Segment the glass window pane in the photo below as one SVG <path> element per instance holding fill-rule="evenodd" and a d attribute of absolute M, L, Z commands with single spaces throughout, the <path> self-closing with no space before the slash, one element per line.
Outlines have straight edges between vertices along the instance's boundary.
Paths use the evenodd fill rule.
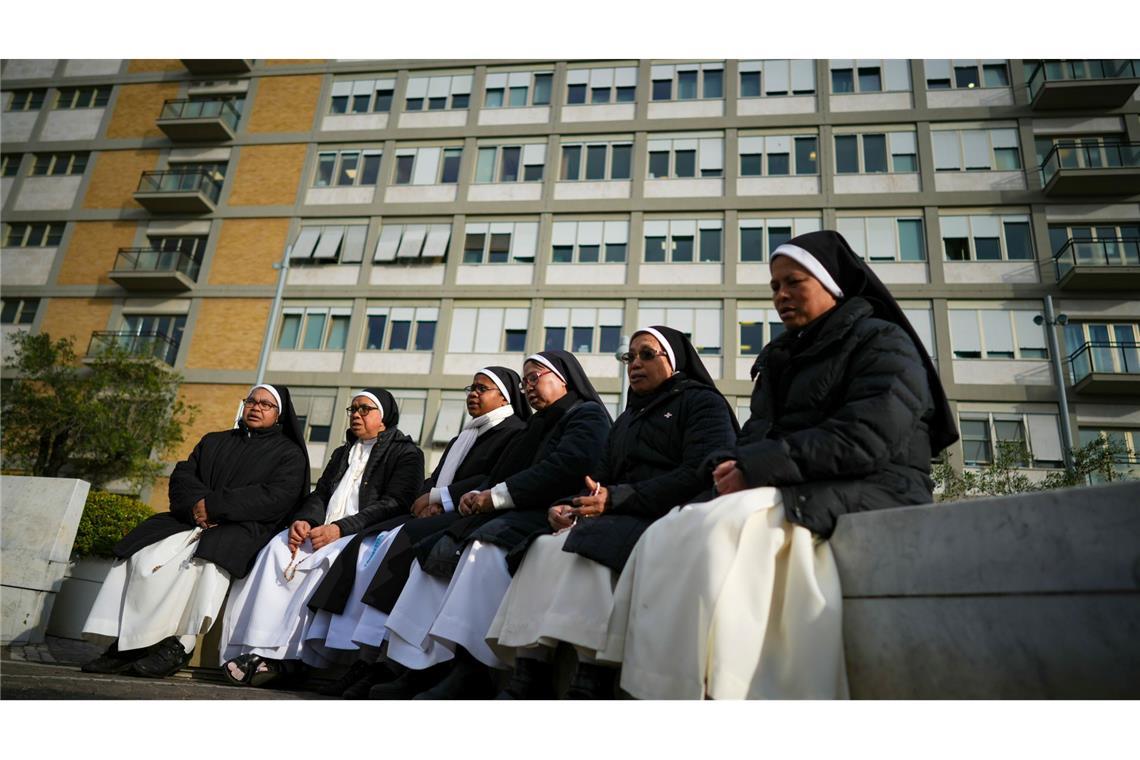
<path fill-rule="evenodd" d="M 741 165 L 740 172 L 741 176 L 762 176 L 762 154 L 747 154 L 741 156 Z"/>
<path fill-rule="evenodd" d="M 786 153 L 768 153 L 768 172 L 769 176 L 781 176 L 789 174 L 789 155 Z"/>
<path fill-rule="evenodd" d="M 1028 223 L 1016 222 L 1005 222 L 1004 227 L 1007 253 L 1009 260 L 1027 260 L 1033 258 L 1033 254 Z"/>
<path fill-rule="evenodd" d="M 696 151 L 692 150 L 680 150 L 675 152 L 675 177 L 694 177 L 696 172 Z"/>
<path fill-rule="evenodd" d="M 331 101 L 330 114 L 343 114 L 347 112 L 348 96 L 334 96 Z"/>
<path fill-rule="evenodd" d="M 428 99 L 428 106 L 429 110 L 445 110 L 447 103 L 446 97 L 433 97 Z"/>
<path fill-rule="evenodd" d="M 475 180 L 477 182 L 492 182 L 494 179 L 494 167 L 497 150 L 495 147 L 479 148 Z"/>
<path fill-rule="evenodd" d="M 631 175 L 631 154 L 632 146 L 627 144 L 613 145 L 611 148 L 611 179 L 629 179 Z"/>
<path fill-rule="evenodd" d="M 665 237 L 660 237 L 654 236 L 645 238 L 645 262 L 658 263 L 665 261 Z"/>
<path fill-rule="evenodd" d="M 331 183 L 336 157 L 336 153 L 320 153 L 318 161 L 318 167 L 316 183 L 316 187 L 326 187 Z"/>
<path fill-rule="evenodd" d="M 900 261 L 920 261 L 925 260 L 923 240 L 922 220 L 898 220 L 898 228 L 900 251 Z"/>
<path fill-rule="evenodd" d="M 966 261 L 970 259 L 969 250 L 969 243 L 967 238 L 943 238 L 946 259 L 953 261 Z"/>
<path fill-rule="evenodd" d="M 694 241 L 692 236 L 674 236 L 672 240 L 673 247 L 672 262 L 692 262 Z"/>
<path fill-rule="evenodd" d="M 519 164 L 521 148 L 517 147 L 504 147 L 502 150 L 502 163 L 500 181 L 506 182 L 515 181 L 518 179 Z"/>
<path fill-rule="evenodd" d="M 743 262 L 759 262 L 763 261 L 763 228 L 742 228 L 740 231 L 740 260 Z"/>
<path fill-rule="evenodd" d="M 550 103 L 552 87 L 552 74 L 547 73 L 535 75 L 534 84 L 534 88 L 533 105 L 547 105 Z"/>
<path fill-rule="evenodd" d="M 994 152 L 995 156 L 996 170 L 1016 170 L 1021 168 L 1019 156 L 1019 152 L 1017 148 L 996 148 Z"/>
<path fill-rule="evenodd" d="M 831 71 L 832 93 L 850 93 L 854 91 L 854 86 L 853 73 L 851 69 L 836 69 Z"/>
<path fill-rule="evenodd" d="M 653 80 L 651 97 L 653 101 L 666 100 L 670 100 L 672 96 L 672 79 L 666 79 L 664 80 Z"/>
<path fill-rule="evenodd" d="M 721 235 L 722 231 L 719 229 L 704 229 L 700 231 L 700 261 L 705 262 L 719 262 L 721 259 Z"/>
<path fill-rule="evenodd" d="M 350 317 L 346 315 L 332 317 L 330 326 L 329 335 L 325 348 L 329 350 L 343 350 L 346 344 L 346 340 Z"/>
<path fill-rule="evenodd" d="M 460 161 L 461 159 L 461 149 L 445 149 L 443 155 L 443 165 L 441 173 L 441 183 L 456 183 L 458 179 Z"/>
<path fill-rule="evenodd" d="M 859 92 L 877 92 L 882 90 L 882 85 L 879 67 L 867 67 L 858 69 L 859 83 Z"/>
<path fill-rule="evenodd" d="M 572 84 L 568 86 L 567 103 L 570 104 L 583 104 L 586 100 L 586 84 Z"/>
<path fill-rule="evenodd" d="M 509 260 L 509 256 L 511 236 L 509 233 L 492 233 L 490 241 L 489 254 L 488 258 L 490 263 L 505 263 Z"/>
<path fill-rule="evenodd" d="M 452 102 L 451 107 L 454 109 L 466 109 L 469 105 L 469 94 L 454 94 L 452 97 Z"/>
<path fill-rule="evenodd" d="M 1008 74 L 1007 69 L 1005 64 L 992 64 L 983 66 L 984 83 L 986 87 L 1004 87 L 1009 85 Z"/>
<path fill-rule="evenodd" d="M 792 229 L 789 227 L 771 227 L 769 230 L 769 254 L 778 247 L 792 238 Z"/>
<path fill-rule="evenodd" d="M 307 350 L 319 350 L 324 336 L 324 329 L 327 318 L 327 314 L 323 313 L 308 313 L 306 316 L 304 335 L 301 348 Z"/>
<path fill-rule="evenodd" d="M 296 346 L 301 320 L 301 315 L 297 314 L 287 314 L 283 316 L 281 332 L 279 338 L 277 348 L 281 350 L 293 350 Z"/>
<path fill-rule="evenodd" d="M 376 112 L 390 112 L 393 95 L 393 90 L 377 90 L 373 110 Z"/>
<path fill-rule="evenodd" d="M 955 67 L 954 71 L 955 81 L 955 86 L 959 88 L 974 88 L 979 86 L 978 70 L 976 66 L 968 66 L 964 67 Z"/>
<path fill-rule="evenodd" d="M 679 72 L 677 76 L 678 84 L 678 92 L 677 99 L 681 100 L 690 99 L 695 99 L 697 96 L 697 71 L 686 71 L 684 72 Z"/>
<path fill-rule="evenodd" d="M 486 91 L 484 107 L 487 108 L 497 108 L 502 107 L 504 98 L 504 90 L 501 88 L 493 88 Z"/>
<path fill-rule="evenodd" d="M 352 113 L 367 113 L 369 102 L 372 97 L 368 94 L 358 94 L 353 96 L 352 101 Z"/>
<path fill-rule="evenodd" d="M 560 179 L 565 180 L 575 180 L 579 179 L 580 173 L 580 166 L 581 146 L 575 145 L 573 146 L 563 146 L 562 153 L 561 172 Z"/>
<path fill-rule="evenodd" d="M 406 320 L 393 320 L 391 327 L 391 331 L 388 344 L 388 350 L 407 350 L 411 327 L 411 322 Z"/>
<path fill-rule="evenodd" d="M 573 259 L 573 246 L 562 246 L 556 245 L 552 247 L 552 262 L 557 263 L 570 263 Z"/>
<path fill-rule="evenodd" d="M 593 347 L 593 327 L 572 327 L 572 345 L 570 350 L 574 352 L 591 352 Z"/>
<path fill-rule="evenodd" d="M 565 327 L 546 327 L 545 331 L 544 350 L 564 350 L 566 329 Z"/>
<path fill-rule="evenodd" d="M 756 97 L 761 95 L 761 72 L 740 72 L 740 97 Z"/>
<path fill-rule="evenodd" d="M 665 178 L 669 176 L 669 160 L 670 156 L 669 152 L 663 151 L 655 151 L 649 153 L 649 178 Z"/>
<path fill-rule="evenodd" d="M 796 166 L 796 175 L 818 174 L 817 159 L 817 153 L 818 139 L 815 137 L 795 138 Z"/>
<path fill-rule="evenodd" d="M 340 186 L 352 185 L 357 175 L 357 166 L 359 159 L 359 153 L 351 152 L 353 153 L 346 152 L 341 154 L 341 165 L 339 174 L 337 178 L 337 184 Z"/>
<path fill-rule="evenodd" d="M 605 249 L 605 259 L 606 263 L 620 263 L 625 262 L 627 246 L 623 243 L 618 244 L 606 244 Z"/>
<path fill-rule="evenodd" d="M 605 165 L 607 146 L 603 145 L 592 145 L 587 147 L 586 174 L 586 180 L 600 180 L 605 179 Z"/>
<path fill-rule="evenodd" d="M 540 163 L 539 165 L 525 165 L 523 171 L 523 177 L 524 181 L 540 181 L 543 179 L 544 167 Z"/>
<path fill-rule="evenodd" d="M 892 170 L 896 173 L 906 173 L 917 172 L 918 168 L 917 163 L 917 157 L 913 154 L 894 154 L 892 157 Z"/>
<path fill-rule="evenodd" d="M 591 97 L 590 102 L 593 104 L 605 104 L 610 102 L 611 87 L 597 87 L 591 89 Z"/>
<path fill-rule="evenodd" d="M 505 350 L 509 352 L 521 352 L 525 349 L 526 335 L 526 329 L 521 330 L 505 330 Z"/>
<path fill-rule="evenodd" d="M 481 233 L 467 233 L 464 248 L 463 262 L 468 263 L 477 264 L 482 263 L 485 235 Z"/>
<path fill-rule="evenodd" d="M 835 137 L 836 153 L 836 173 L 855 173 L 859 172 L 858 163 L 858 154 L 857 135 L 841 135 Z"/>
<path fill-rule="evenodd" d="M 419 111 L 423 110 L 424 102 L 424 98 L 407 98 L 406 103 L 405 110 L 410 111 Z"/>
<path fill-rule="evenodd" d="M 763 323 L 756 322 L 754 323 L 740 323 L 739 327 L 740 335 L 740 354 L 743 355 L 757 353 L 763 345 Z"/>
<path fill-rule="evenodd" d="M 411 155 L 397 156 L 396 184 L 409 184 L 411 180 L 413 164 L 415 157 Z"/>
<path fill-rule="evenodd" d="M 636 95 L 636 87 L 632 86 L 616 87 L 616 102 L 621 103 L 634 102 Z"/>
<path fill-rule="evenodd" d="M 708 70 L 703 72 L 704 85 L 703 98 L 723 98 L 723 70 Z"/>
<path fill-rule="evenodd" d="M 378 350 L 382 348 L 385 328 L 387 320 L 387 315 L 380 314 L 367 316 L 366 338 L 365 347 L 368 350 Z"/>
<path fill-rule="evenodd" d="M 883 173 L 887 171 L 886 143 L 885 135 L 863 135 L 864 157 L 864 173 Z"/>
<path fill-rule="evenodd" d="M 620 326 L 600 326 L 599 347 L 599 352 L 604 353 L 616 353 L 620 345 Z"/>
<path fill-rule="evenodd" d="M 521 107 L 527 105 L 527 101 L 528 87 L 511 87 L 509 93 L 509 105 L 512 107 Z"/>
<path fill-rule="evenodd" d="M 986 237 L 975 237 L 974 241 L 975 245 L 976 258 L 980 261 L 992 261 L 1001 260 L 1000 243 L 998 238 Z"/>
<path fill-rule="evenodd" d="M 600 245 L 580 245 L 578 253 L 580 263 L 596 263 L 599 261 L 600 249 Z"/>
<path fill-rule="evenodd" d="M 377 182 L 381 156 L 378 154 L 369 154 L 364 157 L 363 168 L 361 178 L 361 185 L 375 185 Z"/>

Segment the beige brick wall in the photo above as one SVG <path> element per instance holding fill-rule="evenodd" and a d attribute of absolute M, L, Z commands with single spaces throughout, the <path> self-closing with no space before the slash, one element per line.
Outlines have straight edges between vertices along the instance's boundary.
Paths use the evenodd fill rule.
<path fill-rule="evenodd" d="M 268 146 L 246 146 L 241 149 L 228 202 L 230 206 L 251 205 L 293 205 L 296 199 L 306 152 L 305 145 L 272 145 Z"/>
<path fill-rule="evenodd" d="M 157 513 L 165 512 L 169 510 L 168 490 L 169 482 L 169 478 L 165 477 L 158 477 L 153 483 L 146 503 Z M 185 453 L 181 454 L 181 458 L 185 458 L 194 445 L 190 444 L 190 447 L 186 449 Z"/>
<path fill-rule="evenodd" d="M 247 128 L 251 132 L 259 133 L 272 132 L 307 132 L 313 129 L 322 76 L 317 75 L 266 77 L 259 80 Z"/>
<path fill-rule="evenodd" d="M 118 249 L 132 246 L 137 223 L 122 221 L 105 222 L 76 222 L 57 279 L 57 284 L 70 285 L 112 284 L 107 273 L 113 268 Z"/>
<path fill-rule="evenodd" d="M 128 65 L 128 73 L 165 72 L 185 72 L 186 70 L 184 66 L 179 59 L 131 59 Z"/>
<path fill-rule="evenodd" d="M 93 164 L 91 180 L 83 202 L 83 208 L 139 210 L 140 206 L 132 197 L 137 189 L 143 171 L 155 170 L 159 152 L 138 150 L 112 151 L 95 152 L 92 159 Z"/>
<path fill-rule="evenodd" d="M 50 334 L 54 340 L 64 337 L 73 337 L 77 356 L 85 356 L 92 332 L 107 330 L 113 302 L 109 299 L 71 298 L 51 298 L 48 302 L 44 317 L 39 332 Z"/>
<path fill-rule="evenodd" d="M 284 250 L 289 223 L 288 219 L 229 219 L 222 223 L 208 278 L 209 285 L 253 284 L 271 285 L 276 283 L 278 274 L 272 265 L 280 260 Z"/>
<path fill-rule="evenodd" d="M 148 137 L 163 137 L 164 133 L 157 127 L 156 122 L 161 112 L 164 100 L 176 98 L 179 91 L 179 85 L 172 83 L 157 83 L 153 84 L 125 85 L 120 86 L 111 120 L 107 130 L 107 137 L 112 139 Z"/>
<path fill-rule="evenodd" d="M 201 300 L 187 357 L 186 368 L 195 368 L 239 370 L 256 370 L 271 303 L 270 299 L 249 299 L 215 298 Z"/>
<path fill-rule="evenodd" d="M 198 384 L 184 383 L 180 389 L 179 396 L 183 403 L 197 407 L 194 423 L 184 429 L 185 435 L 176 455 L 171 457 L 169 461 L 180 461 L 186 459 L 200 439 L 207 433 L 232 427 L 238 404 L 248 390 L 246 386 L 215 384 Z"/>

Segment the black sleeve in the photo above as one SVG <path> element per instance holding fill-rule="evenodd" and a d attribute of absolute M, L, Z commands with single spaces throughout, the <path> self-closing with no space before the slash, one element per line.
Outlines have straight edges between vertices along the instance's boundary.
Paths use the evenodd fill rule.
<path fill-rule="evenodd" d="M 412 504 L 423 481 L 424 457 L 419 447 L 410 443 L 400 447 L 400 451 L 395 456 L 390 476 L 385 480 L 373 474 L 362 497 L 361 509 L 355 514 L 340 519 L 333 522 L 340 528 L 342 536 L 358 532 L 370 526 L 391 518 L 410 513 Z"/>
<path fill-rule="evenodd" d="M 290 519 L 291 523 L 302 519 L 309 523 L 312 528 L 323 524 L 328 504 L 340 478 L 339 471 L 344 459 L 347 455 L 350 445 L 344 445 L 335 450 L 319 478 L 315 487 L 302 501 Z"/>
<path fill-rule="evenodd" d="M 422 495 L 429 492 L 435 485 L 438 480 L 443 465 L 446 460 L 447 456 L 455 442 L 456 438 L 452 438 L 448 443 L 441 456 L 435 468 L 429 477 L 424 480 L 416 494 L 417 498 Z"/>
<path fill-rule="evenodd" d="M 570 410 L 559 424 L 563 427 L 561 436 L 553 450 L 547 452 L 535 464 L 507 478 L 506 483 L 516 508 L 545 509 L 556 499 L 579 491 L 587 474 L 595 471 L 611 424 L 604 408 L 595 402 L 587 401 Z"/>
<path fill-rule="evenodd" d="M 176 463 L 169 480 L 168 491 L 170 511 L 178 520 L 191 526 L 195 524 L 192 515 L 192 509 L 197 502 L 209 495 L 211 489 L 198 478 L 198 469 L 200 460 L 206 448 L 209 436 L 205 436 L 197 444 L 187 459 Z"/>
<path fill-rule="evenodd" d="M 291 443 L 280 448 L 280 453 L 269 474 L 263 482 L 232 488 L 221 488 L 210 493 L 206 498 L 206 512 L 209 520 L 223 522 L 275 522 L 286 516 L 295 506 L 298 495 L 307 480 L 306 459 L 299 447 Z"/>

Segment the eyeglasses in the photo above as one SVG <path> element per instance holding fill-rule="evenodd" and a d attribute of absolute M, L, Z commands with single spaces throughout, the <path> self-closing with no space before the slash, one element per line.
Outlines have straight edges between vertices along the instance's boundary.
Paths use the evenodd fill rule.
<path fill-rule="evenodd" d="M 527 386 L 532 386 L 536 384 L 539 378 L 547 374 L 551 374 L 552 370 L 543 370 L 529 373 L 523 376 L 519 386 L 520 390 L 526 390 Z"/>
<path fill-rule="evenodd" d="M 466 386 L 462 389 L 467 393 L 475 392 L 478 395 L 497 389 L 479 384 L 475 384 L 473 385 Z"/>
<path fill-rule="evenodd" d="M 367 416 L 367 415 L 378 408 L 374 406 L 364 405 L 360 405 L 358 406 L 351 406 L 344 408 L 347 414 L 350 418 L 355 414 L 359 413 L 362 418 Z"/>
<path fill-rule="evenodd" d="M 619 355 L 618 358 L 622 363 L 629 364 L 637 358 L 644 362 L 649 362 L 660 356 L 668 356 L 668 353 L 664 351 L 655 351 L 647 347 L 643 347 L 640 351 L 636 353 L 628 351 Z"/>
<path fill-rule="evenodd" d="M 279 408 L 276 405 L 269 401 L 253 399 L 251 396 L 242 400 L 243 407 L 253 407 L 262 411 L 266 411 Z"/>

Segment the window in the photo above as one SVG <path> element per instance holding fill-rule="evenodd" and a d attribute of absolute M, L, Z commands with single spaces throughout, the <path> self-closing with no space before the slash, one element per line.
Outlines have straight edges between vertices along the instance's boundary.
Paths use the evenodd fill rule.
<path fill-rule="evenodd" d="M 546 149 L 545 142 L 521 145 L 479 146 L 475 180 L 478 183 L 529 181 L 541 181 L 543 177 Z"/>
<path fill-rule="evenodd" d="M 36 111 L 42 108 L 46 95 L 46 89 L 42 88 L 26 89 L 9 91 L 10 98 L 7 103 L 6 110 L 11 111 Z"/>
<path fill-rule="evenodd" d="M 1071 248 L 1071 254 L 1068 260 L 1069 264 L 1116 265 L 1140 266 L 1140 224 L 1132 223 L 1117 224 L 1109 222 L 1092 225 L 1049 225 L 1049 233 L 1053 256 L 1057 255 L 1067 248 Z"/>
<path fill-rule="evenodd" d="M 933 321 L 933 313 L 929 306 L 918 308 L 903 306 L 902 311 L 917 333 L 928 356 L 936 363 Z"/>
<path fill-rule="evenodd" d="M 533 263 L 537 241 L 538 222 L 479 222 L 466 224 L 463 257 L 463 264 L 497 264 L 515 262 Z"/>
<path fill-rule="evenodd" d="M 743 98 L 814 94 L 815 90 L 815 70 L 814 61 L 809 59 L 798 60 L 776 60 L 740 61 L 738 65 L 739 77 L 739 97 Z"/>
<path fill-rule="evenodd" d="M 589 142 L 587 143 L 563 143 L 562 148 L 559 181 L 579 181 L 628 180 L 631 176 L 631 162 L 632 142 Z"/>
<path fill-rule="evenodd" d="M 0 169 L 0 176 L 5 177 L 10 177 L 17 176 L 23 155 L 19 153 L 3 153 L 0 162 L 3 166 Z"/>
<path fill-rule="evenodd" d="M 484 108 L 543 106 L 550 104 L 553 72 L 526 72 L 488 72 L 485 85 Z"/>
<path fill-rule="evenodd" d="M 419 258 L 439 260 L 446 256 L 451 233 L 450 223 L 430 224 L 400 224 L 384 223 L 373 259 L 375 263 L 395 262 L 406 263 L 413 262 Z"/>
<path fill-rule="evenodd" d="M 1114 462 L 1118 464 L 1126 477 L 1135 480 L 1140 479 L 1140 433 L 1140 429 L 1134 428 L 1117 428 L 1089 427 L 1081 426 L 1079 430 L 1079 445 L 1083 447 L 1102 437 L 1121 448 L 1114 456 Z M 1090 476 L 1093 483 L 1103 482 L 1103 475 L 1095 473 Z"/>
<path fill-rule="evenodd" d="M 363 346 L 365 350 L 418 351 L 433 351 L 438 315 L 438 307 L 368 307 L 366 314 L 367 320 Z"/>
<path fill-rule="evenodd" d="M 363 256 L 363 252 L 367 231 L 367 225 L 362 223 L 354 224 L 342 224 L 303 225 L 293 247 L 290 257 L 290 265 L 309 263 L 321 264 L 330 263 L 361 263 Z"/>
<path fill-rule="evenodd" d="M 111 92 L 111 85 L 94 87 L 60 88 L 55 107 L 61 109 L 100 108 L 106 106 L 109 100 Z"/>
<path fill-rule="evenodd" d="M 347 150 L 339 152 L 331 151 L 318 153 L 318 165 L 314 183 L 314 187 L 347 186 L 375 186 L 377 182 L 382 154 L 379 150 Z"/>
<path fill-rule="evenodd" d="M 199 268 L 207 243 L 208 238 L 204 235 L 189 235 L 185 236 L 169 235 L 148 235 L 149 251 L 158 253 L 148 253 L 135 259 L 139 268 L 143 268 L 142 260 L 148 262 L 154 270 L 164 271 L 172 269 L 183 272 L 193 279 L 197 278 Z"/>
<path fill-rule="evenodd" d="M 185 315 L 124 315 L 122 329 L 119 337 L 120 345 L 131 353 L 149 355 L 159 359 L 170 365 L 174 364 L 178 353 L 186 319 Z"/>
<path fill-rule="evenodd" d="M 628 220 L 611 220 L 609 221 L 554 221 L 552 229 L 552 263 L 624 263 L 627 257 L 628 239 Z"/>
<path fill-rule="evenodd" d="M 935 169 L 939 171 L 1017 170 L 1021 168 L 1017 129 L 1010 128 L 983 130 L 931 130 L 934 153 Z"/>
<path fill-rule="evenodd" d="M 397 159 L 395 185 L 411 185 L 453 184 L 458 181 L 459 166 L 462 152 L 462 148 L 423 147 L 425 148 L 398 148 L 395 155 Z"/>
<path fill-rule="evenodd" d="M 870 261 L 922 261 L 926 260 L 923 233 L 923 221 L 921 217 L 842 217 L 837 220 L 837 229 L 857 254 Z"/>
<path fill-rule="evenodd" d="M 814 136 L 768 136 L 740 137 L 738 141 L 740 157 L 740 176 L 785 176 L 790 174 L 803 175 L 818 174 L 818 138 Z"/>
<path fill-rule="evenodd" d="M 624 103 L 632 103 L 636 100 L 637 67 L 619 67 L 617 68 L 591 68 L 571 69 L 567 70 L 567 83 L 566 104 L 573 105 Z"/>
<path fill-rule="evenodd" d="M 722 221 L 718 219 L 686 220 L 655 220 L 645 220 L 644 229 L 645 251 L 644 262 L 649 263 L 665 263 L 720 262 L 722 247 Z"/>
<path fill-rule="evenodd" d="M 885 60 L 830 60 L 829 65 L 831 81 L 831 90 L 832 94 L 866 93 L 892 91 L 911 91 L 909 65 L 906 59 L 887 59 Z"/>
<path fill-rule="evenodd" d="M 65 153 L 41 153 L 35 154 L 35 160 L 31 172 L 31 176 L 55 176 L 82 175 L 88 163 L 89 153 L 85 152 L 67 152 Z"/>
<path fill-rule="evenodd" d="M 400 421 L 399 428 L 417 442 L 421 439 L 427 399 L 427 391 L 421 390 L 406 390 L 387 388 L 394 398 L 400 410 Z"/>
<path fill-rule="evenodd" d="M 748 218 L 739 220 L 740 262 L 766 262 L 771 252 L 780 245 L 796 236 L 821 229 L 821 222 L 819 218 L 801 217 L 803 218 Z"/>
<path fill-rule="evenodd" d="M 309 391 L 298 389 L 291 389 L 291 398 L 296 415 L 304 432 L 305 441 L 313 443 L 325 443 L 329 441 L 336 412 L 335 405 L 335 389 Z M 316 461 L 312 465 L 320 465 Z"/>
<path fill-rule="evenodd" d="M 277 350 L 345 350 L 351 311 L 349 307 L 286 307 L 282 313 L 282 320 L 278 335 Z"/>
<path fill-rule="evenodd" d="M 917 160 L 916 137 L 914 132 L 887 132 L 889 133 L 835 134 L 836 172 L 840 174 L 853 173 L 903 173 L 918 172 Z"/>
<path fill-rule="evenodd" d="M 1034 258 L 1028 215 L 997 216 L 985 215 L 966 216 L 941 216 L 940 221 L 944 258 L 949 261 L 981 261 L 1030 260 Z"/>
<path fill-rule="evenodd" d="M 652 139 L 648 141 L 648 175 L 650 179 L 672 178 L 723 177 L 723 137 L 678 137 L 673 139 Z"/>
<path fill-rule="evenodd" d="M 926 81 L 928 90 L 945 89 L 964 89 L 1009 87 L 1008 67 L 1005 60 L 990 60 L 982 61 L 966 59 L 960 60 L 939 59 L 924 61 Z"/>
<path fill-rule="evenodd" d="M 30 325 L 34 321 L 40 302 L 39 298 L 3 298 L 0 313 L 0 324 L 9 325 Z"/>
<path fill-rule="evenodd" d="M 329 114 L 359 114 L 375 112 L 390 112 L 395 84 L 395 78 L 383 78 L 385 79 L 340 81 L 333 83 L 331 100 L 329 110 Z"/>
<path fill-rule="evenodd" d="M 1057 415 L 1032 413 L 991 413 L 965 412 L 960 415 L 960 427 L 965 465 L 970 466 L 986 465 L 993 461 L 995 454 L 1001 453 L 1001 444 L 1007 444 L 1025 451 L 1030 460 L 1021 459 L 1014 464 L 1023 467 L 1058 467 L 1063 463 Z"/>
<path fill-rule="evenodd" d="M 1077 382 L 1092 372 L 1105 373 L 1140 374 L 1140 324 L 1124 322 L 1119 323 L 1093 322 L 1069 322 L 1065 327 L 1066 347 L 1070 354 L 1070 362 L 1073 382 Z"/>
<path fill-rule="evenodd" d="M 51 223 L 11 223 L 7 225 L 3 247 L 54 247 L 59 245 L 64 231 L 65 223 L 61 222 Z"/>
<path fill-rule="evenodd" d="M 543 350 L 568 350 L 575 353 L 590 353 L 615 354 L 620 346 L 623 321 L 623 310 L 618 308 L 567 307 L 547 307 L 543 314 L 544 339 Z"/>
<path fill-rule="evenodd" d="M 468 109 L 472 78 L 471 74 L 448 76 L 414 76 L 409 78 L 406 90 L 405 111 L 411 111 L 459 109 Z"/>
<path fill-rule="evenodd" d="M 660 64 L 651 66 L 652 101 L 707 99 L 723 98 L 723 63 L 719 62 L 692 64 Z"/>
<path fill-rule="evenodd" d="M 722 349 L 721 340 L 721 325 L 722 313 L 719 303 L 685 302 L 643 302 L 639 305 L 637 325 L 665 325 L 684 333 L 701 355 L 719 355 Z"/>
<path fill-rule="evenodd" d="M 454 309 L 448 351 L 462 353 L 512 353 L 525 351 L 529 308 L 480 307 L 476 308 L 462 307 Z"/>
<path fill-rule="evenodd" d="M 1042 326 L 1035 324 L 1033 320 L 1040 312 L 1036 310 L 962 309 L 950 308 L 948 312 L 951 332 L 952 349 L 956 359 L 1047 359 L 1046 340 Z"/>
<path fill-rule="evenodd" d="M 775 309 L 752 308 L 743 307 L 737 309 L 737 316 L 739 335 L 739 355 L 744 356 L 757 354 L 763 346 L 780 335 L 784 332 L 784 326 Z"/>

